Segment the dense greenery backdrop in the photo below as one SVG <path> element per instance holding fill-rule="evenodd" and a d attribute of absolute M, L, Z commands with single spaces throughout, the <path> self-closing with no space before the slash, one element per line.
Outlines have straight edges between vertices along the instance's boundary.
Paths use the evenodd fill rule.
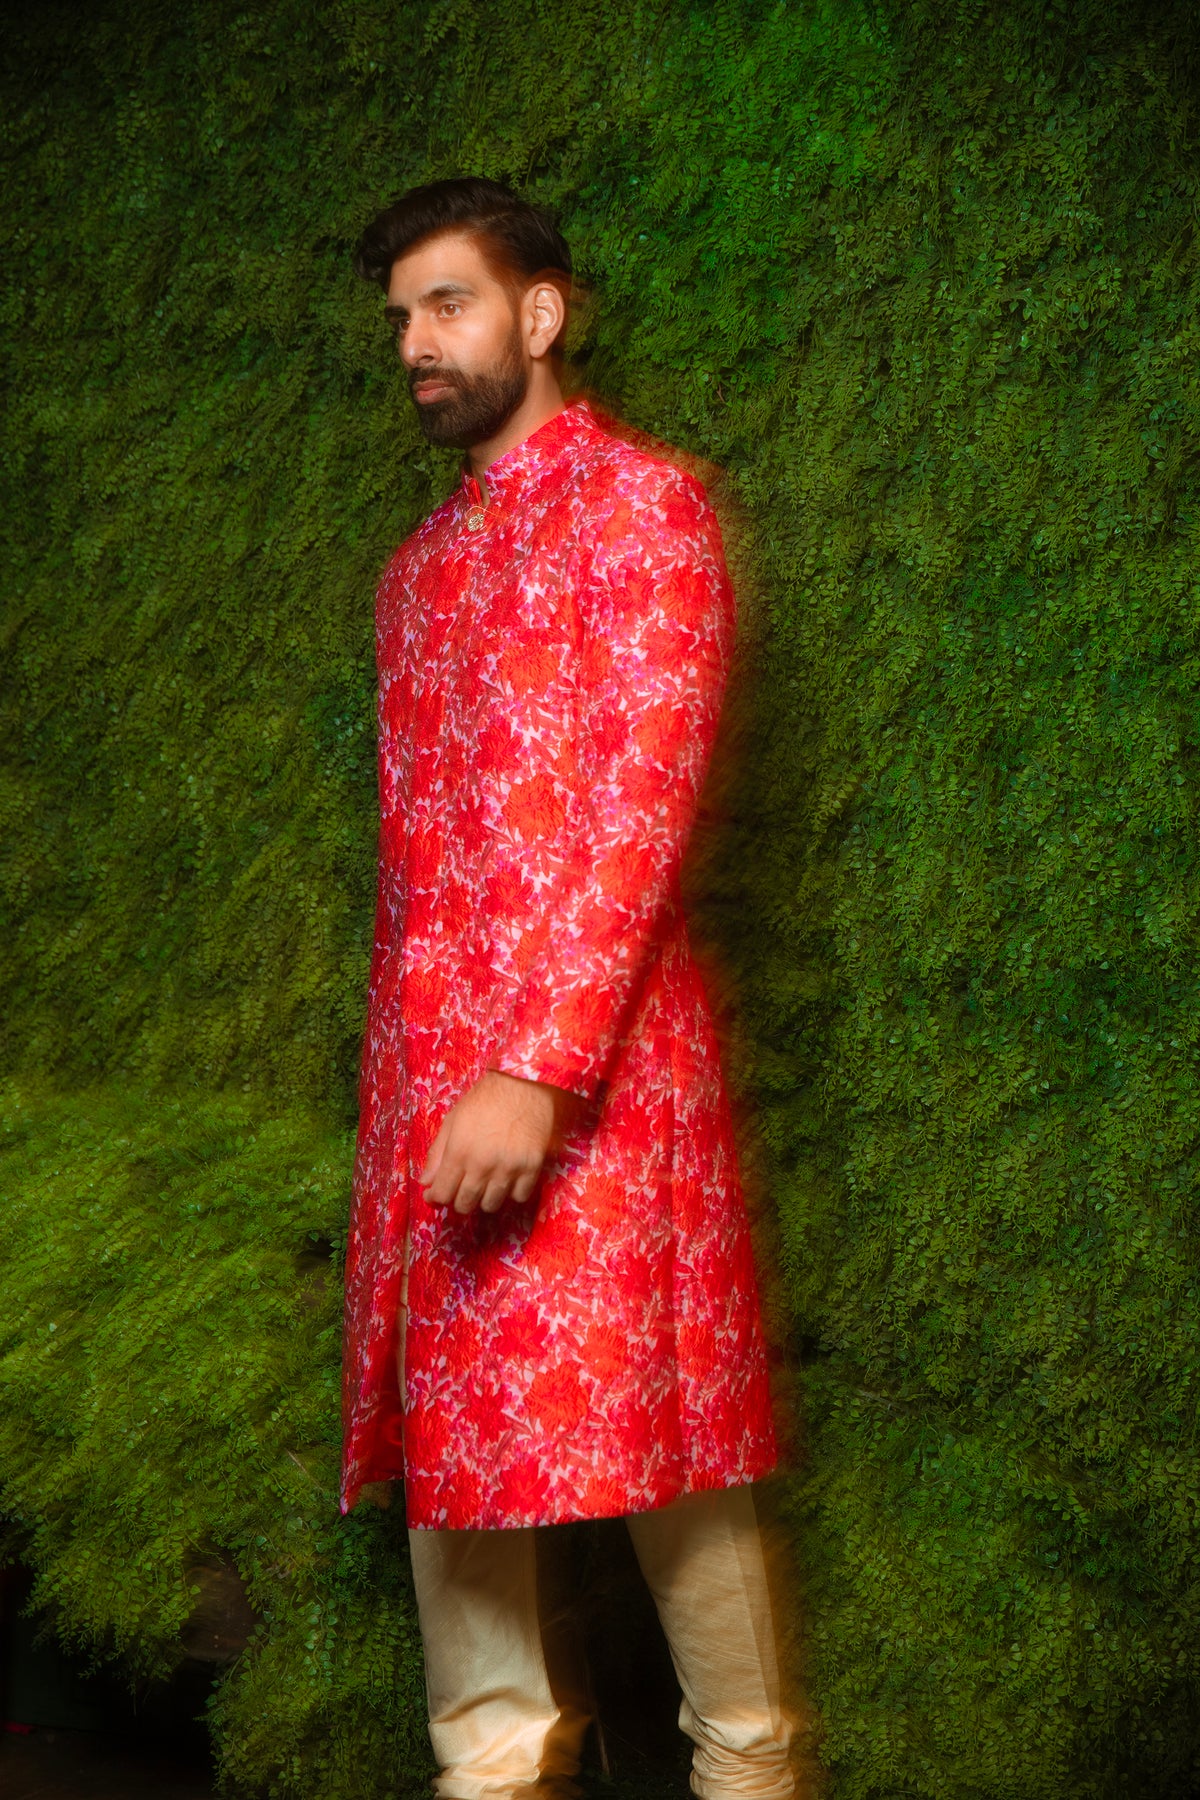
<path fill-rule="evenodd" d="M 757 625 L 751 756 L 706 902 L 739 983 L 746 1087 L 766 1137 L 807 1425 L 792 1496 L 823 1754 L 845 1800 L 1042 1800 L 1193 1792 L 1197 1778 L 1197 1495 L 1200 792 L 1196 22 L 1193 7 L 1114 0 L 429 0 L 153 0 L 9 8 L 3 93 L 4 629 L 2 856 L 6 1153 L 0 1202 L 0 1499 L 63 1630 L 157 1668 L 171 1661 L 205 1556 L 235 1558 L 264 1624 L 224 1686 L 213 1724 L 229 1778 L 280 1796 L 356 1800 L 425 1786 L 419 1662 L 394 1514 L 336 1515 L 338 1281 L 373 892 L 372 582 L 386 554 L 450 478 L 414 435 L 374 295 L 352 280 L 347 252 L 375 206 L 430 174 L 486 171 L 556 205 L 598 301 L 580 333 L 578 374 L 634 421 L 724 466 L 745 530 L 738 554 Z"/>

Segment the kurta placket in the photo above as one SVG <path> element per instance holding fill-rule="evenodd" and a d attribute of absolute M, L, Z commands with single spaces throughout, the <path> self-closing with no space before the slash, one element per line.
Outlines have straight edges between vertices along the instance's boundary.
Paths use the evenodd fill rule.
<path fill-rule="evenodd" d="M 404 1477 L 411 1526 L 513 1527 L 650 1509 L 685 1491 L 752 1481 L 775 1461 L 758 1301 L 716 1040 L 679 905 L 678 872 L 714 733 L 732 637 L 732 601 L 712 509 L 693 479 L 609 434 L 579 402 L 488 468 L 486 500 L 470 477 L 399 550 L 383 576 L 377 602 L 381 827 L 379 881 L 347 1272 L 343 1506 L 352 1506 L 364 1482 Z M 429 1206 L 416 1179 L 444 1111 L 488 1068 L 561 1085 L 586 1098 L 585 1116 L 528 1205 L 464 1217 Z M 405 1404 L 396 1379 L 397 1316 L 407 1241 L 409 1253 Z"/>

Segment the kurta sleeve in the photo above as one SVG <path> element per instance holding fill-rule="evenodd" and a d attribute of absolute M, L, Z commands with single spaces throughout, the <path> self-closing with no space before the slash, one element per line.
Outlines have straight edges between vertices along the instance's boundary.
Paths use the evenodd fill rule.
<path fill-rule="evenodd" d="M 526 972 L 493 1068 L 592 1097 L 628 1024 L 645 971 L 676 911 L 681 864 L 713 743 L 733 641 L 733 601 L 715 515 L 699 483 L 669 466 L 655 464 L 609 502 L 578 599 L 579 651 L 574 729 L 564 734 L 563 759 L 573 764 L 571 783 L 578 822 L 554 883 L 546 890 Z"/>

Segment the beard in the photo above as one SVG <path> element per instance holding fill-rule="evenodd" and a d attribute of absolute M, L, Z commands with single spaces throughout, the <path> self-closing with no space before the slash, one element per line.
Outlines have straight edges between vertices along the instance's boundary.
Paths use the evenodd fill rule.
<path fill-rule="evenodd" d="M 418 368 L 410 372 L 409 381 L 423 435 L 432 445 L 466 450 L 497 435 L 526 397 L 529 377 L 520 353 L 518 336 L 515 332 L 500 363 L 487 373 L 472 376 L 448 366 Z M 454 390 L 442 399 L 421 403 L 414 398 L 423 380 L 444 384 Z"/>

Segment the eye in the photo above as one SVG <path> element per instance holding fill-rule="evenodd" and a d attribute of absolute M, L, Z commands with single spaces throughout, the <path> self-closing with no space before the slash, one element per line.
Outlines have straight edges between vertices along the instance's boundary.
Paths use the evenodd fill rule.
<path fill-rule="evenodd" d="M 439 310 L 440 316 L 453 316 L 461 311 L 461 304 L 456 302 L 448 301 L 443 303 Z"/>

